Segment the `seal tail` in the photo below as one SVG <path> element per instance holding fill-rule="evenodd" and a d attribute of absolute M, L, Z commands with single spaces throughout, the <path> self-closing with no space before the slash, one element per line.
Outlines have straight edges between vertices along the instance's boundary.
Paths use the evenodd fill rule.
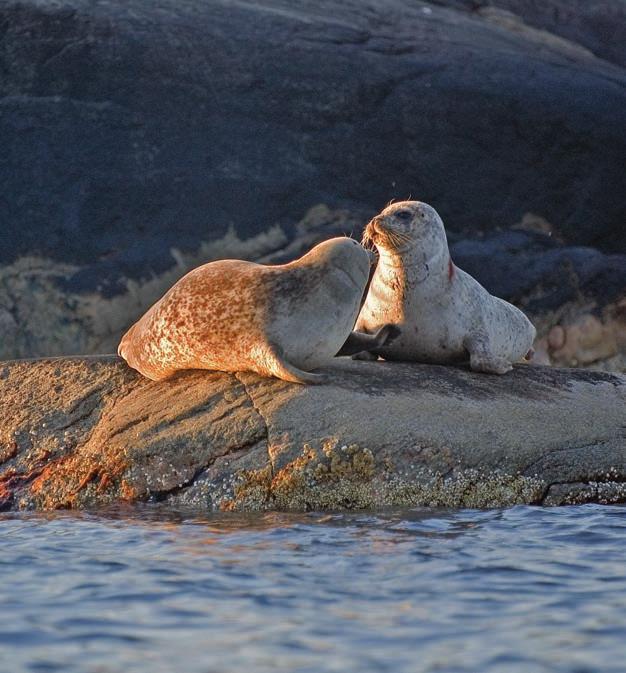
<path fill-rule="evenodd" d="M 118 346 L 117 354 L 125 360 L 130 367 L 137 368 L 135 365 L 136 358 L 134 356 L 134 340 L 133 338 L 136 326 L 136 323 L 131 326 L 123 336 Z"/>
<path fill-rule="evenodd" d="M 124 359 L 128 361 L 129 338 L 133 328 L 132 328 L 126 332 L 122 338 L 118 346 L 117 350 L 117 354 Z"/>

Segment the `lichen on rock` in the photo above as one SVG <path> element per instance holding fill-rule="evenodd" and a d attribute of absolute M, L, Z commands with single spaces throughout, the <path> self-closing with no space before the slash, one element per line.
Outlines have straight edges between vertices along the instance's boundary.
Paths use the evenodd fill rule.
<path fill-rule="evenodd" d="M 232 499 L 223 502 L 221 508 L 228 511 L 251 510 L 295 510 L 299 511 L 384 508 L 393 506 L 410 507 L 420 506 L 435 507 L 498 507 L 540 502 L 546 488 L 545 482 L 539 478 L 498 472 L 489 474 L 476 470 L 463 470 L 446 475 L 421 467 L 408 471 L 396 472 L 387 460 L 377 466 L 373 451 L 355 444 L 339 446 L 338 441 L 324 443 L 320 452 L 305 444 L 300 456 L 282 468 L 274 476 L 269 468 L 258 471 L 245 471 L 234 476 L 237 480 Z"/>

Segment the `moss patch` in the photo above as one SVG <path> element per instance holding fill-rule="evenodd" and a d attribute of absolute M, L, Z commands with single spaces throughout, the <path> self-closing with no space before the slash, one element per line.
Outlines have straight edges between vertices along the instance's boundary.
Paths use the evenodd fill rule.
<path fill-rule="evenodd" d="M 365 509 L 377 507 L 394 506 L 466 507 L 476 508 L 495 507 L 541 502 L 547 485 L 537 478 L 501 473 L 483 473 L 477 470 L 464 470 L 445 475 L 420 467 L 401 474 L 394 473 L 388 460 L 377 464 L 371 450 L 354 444 L 342 445 L 334 441 L 325 443 L 319 450 L 305 444 L 299 456 L 273 475 L 271 468 L 241 471 L 236 474 L 232 498 L 222 501 L 221 508 L 227 510 L 245 511 L 256 510 L 320 510 Z"/>

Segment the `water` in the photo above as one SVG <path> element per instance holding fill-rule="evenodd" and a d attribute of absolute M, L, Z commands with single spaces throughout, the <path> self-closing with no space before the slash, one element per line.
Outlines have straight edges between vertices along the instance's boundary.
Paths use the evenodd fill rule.
<path fill-rule="evenodd" d="M 4 515 L 0 517 L 0 672 L 141 673 L 260 673 L 282 671 L 305 673 L 424 672 L 623 672 L 626 668 L 626 508 L 591 506 L 551 509 L 524 507 L 495 511 L 401 511 L 382 514 L 267 514 L 250 516 L 171 514 L 155 509 L 119 511 L 106 514 Z"/>

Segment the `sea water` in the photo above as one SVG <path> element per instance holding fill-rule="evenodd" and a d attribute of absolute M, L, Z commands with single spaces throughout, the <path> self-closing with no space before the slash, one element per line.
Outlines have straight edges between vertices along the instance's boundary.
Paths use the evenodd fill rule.
<path fill-rule="evenodd" d="M 373 513 L 205 515 L 149 507 L 100 513 L 0 514 L 0 672 L 160 673 L 371 672 L 522 672 L 605 673 L 626 671 L 626 508 L 590 505 L 560 508 L 521 507 L 486 511 L 405 510 Z"/>

